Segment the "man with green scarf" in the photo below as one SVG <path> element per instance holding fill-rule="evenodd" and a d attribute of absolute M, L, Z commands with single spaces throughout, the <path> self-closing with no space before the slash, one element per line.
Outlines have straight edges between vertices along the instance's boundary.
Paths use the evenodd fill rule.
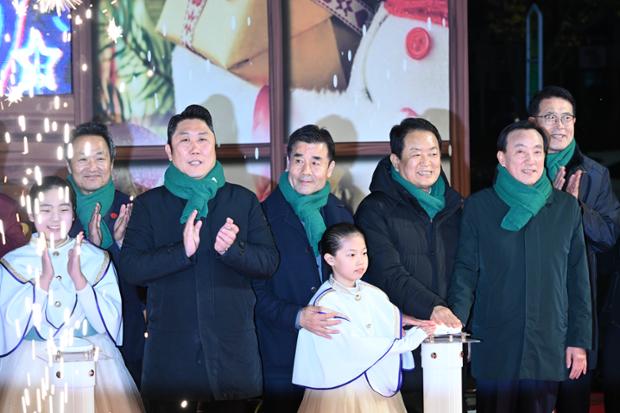
<path fill-rule="evenodd" d="M 356 224 L 364 231 L 368 247 L 369 267 L 364 279 L 382 289 L 402 313 L 422 319 L 429 319 L 454 327 L 460 327 L 460 322 L 447 307 L 447 293 L 457 248 L 462 207 L 462 198 L 449 184 L 441 169 L 441 138 L 438 130 L 431 122 L 422 118 L 406 118 L 390 130 L 390 155 L 383 158 L 375 169 L 370 186 L 371 193 L 362 201 L 355 215 Z M 420 367 L 403 374 L 402 396 L 409 412 L 422 412 L 422 373 Z M 420 350 L 416 349 L 413 354 L 417 366 L 421 365 Z"/>
<path fill-rule="evenodd" d="M 302 328 L 327 338 L 332 334 L 336 334 L 338 321 L 331 310 L 308 305 L 309 301 L 325 279 L 329 278 L 328 268 L 321 258 L 318 249 L 318 242 L 327 227 L 342 222 L 353 223 L 351 214 L 340 200 L 330 193 L 330 185 L 328 181 L 335 167 L 335 143 L 327 130 L 313 125 L 306 125 L 291 133 L 287 147 L 288 170 L 281 175 L 278 186 L 262 204 L 280 254 L 280 262 L 277 270 L 271 279 L 253 282 L 257 297 L 256 318 L 264 372 L 264 398 L 263 411 L 268 412 L 287 412 L 296 411 L 302 399 L 304 388 L 291 384 L 298 329 Z"/>
<path fill-rule="evenodd" d="M 114 265 L 118 268 L 121 248 L 132 209 L 132 205 L 127 195 L 115 189 L 112 179 L 115 151 L 114 145 L 108 129 L 105 125 L 94 122 L 79 124 L 73 131 L 70 143 L 72 156 L 66 160 L 69 173 L 67 180 L 72 186 L 76 195 L 76 219 L 69 233 L 73 238 L 82 230 L 90 242 L 108 251 Z M 125 279 L 123 272 L 119 270 L 119 286 L 122 299 L 123 321 L 123 344 L 120 348 L 125 364 L 139 388 L 140 384 L 146 322 L 143 315 L 144 305 L 141 298 L 144 294 L 139 287 L 129 284 Z"/>
<path fill-rule="evenodd" d="M 477 412 L 551 412 L 555 404 L 559 383 L 570 377 L 577 378 L 587 371 L 586 351 L 591 345 L 591 299 L 580 206 L 572 195 L 553 188 L 545 173 L 544 163 L 548 142 L 544 131 L 529 122 L 521 121 L 507 126 L 500 133 L 497 145 L 498 166 L 494 185 L 471 196 L 464 206 L 458 253 L 448 298 L 449 306 L 464 325 L 471 324 L 472 334 L 482 342 L 472 346 L 472 374 L 477 379 Z"/>
<path fill-rule="evenodd" d="M 608 169 L 582 153 L 577 145 L 574 134 L 576 107 L 575 99 L 568 90 L 557 86 L 547 86 L 535 95 L 529 105 L 530 120 L 546 131 L 549 141 L 549 153 L 546 159 L 547 174 L 556 189 L 562 190 L 574 196 L 580 204 L 586 243 L 590 278 L 592 309 L 592 347 L 588 354 L 588 373 L 575 380 L 570 379 L 560 384 L 556 409 L 558 413 L 587 413 L 590 408 L 590 399 L 591 371 L 597 367 L 599 333 L 597 311 L 597 254 L 609 251 L 614 245 L 620 233 L 620 205 L 612 189 Z"/>
<path fill-rule="evenodd" d="M 190 105 L 183 112 L 172 117 L 168 125 L 168 143 L 164 146 L 170 162 L 164 176 L 164 185 L 150 190 L 136 198 L 121 253 L 121 268 L 130 282 L 148 287 L 147 305 L 148 335 L 145 346 L 142 380 L 142 395 L 148 412 L 196 411 L 199 407 L 206 411 L 234 413 L 252 410 L 254 401 L 250 399 L 260 396 L 262 389 L 261 363 L 254 322 L 255 297 L 251 284 L 252 280 L 269 278 L 277 267 L 278 256 L 269 227 L 255 195 L 243 187 L 226 182 L 222 165 L 216 159 L 216 142 L 211 115 L 203 106 Z"/>

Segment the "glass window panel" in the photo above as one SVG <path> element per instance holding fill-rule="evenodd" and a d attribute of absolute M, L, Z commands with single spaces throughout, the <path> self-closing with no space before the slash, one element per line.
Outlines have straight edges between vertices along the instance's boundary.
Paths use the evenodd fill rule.
<path fill-rule="evenodd" d="M 385 139 L 393 125 L 410 116 L 427 118 L 436 125 L 444 139 L 449 139 L 449 47 L 448 0 L 428 1 L 424 7 L 413 7 L 400 0 L 387 0 L 379 5 L 376 12 L 362 0 L 335 2 L 324 0 L 288 0 L 288 23 L 290 37 L 284 41 L 289 51 L 289 98 L 290 102 L 289 127 L 291 132 L 303 124 L 315 123 L 328 128 L 336 141 L 375 141 Z"/>
<path fill-rule="evenodd" d="M 269 86 L 267 2 L 250 0 L 230 2 L 226 0 L 102 0 L 99 8 L 108 12 L 98 14 L 99 86 L 96 98 L 96 112 L 103 118 L 114 122 L 127 124 L 126 144 L 135 145 L 161 144 L 165 142 L 167 121 L 172 114 L 180 112 L 189 104 L 201 104 L 208 108 L 213 116 L 214 128 L 220 144 L 269 142 Z M 110 39 L 108 28 L 112 19 L 122 28 L 123 38 L 115 43 Z"/>
<path fill-rule="evenodd" d="M 364 197 L 370 193 L 369 187 L 373 173 L 378 163 L 383 157 L 364 157 L 360 158 L 336 158 L 336 166 L 330 180 L 331 192 L 343 201 L 353 213 Z"/>

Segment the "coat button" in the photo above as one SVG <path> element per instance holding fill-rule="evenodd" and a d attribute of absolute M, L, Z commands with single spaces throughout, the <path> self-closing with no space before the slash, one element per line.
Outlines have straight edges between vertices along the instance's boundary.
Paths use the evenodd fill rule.
<path fill-rule="evenodd" d="M 314 287 L 311 287 L 310 291 L 313 293 L 316 292 L 317 288 L 318 287 L 312 286 Z"/>
<path fill-rule="evenodd" d="M 55 257 L 58 257 L 59 256 L 59 252 L 57 251 L 55 251 L 51 254 Z"/>
<path fill-rule="evenodd" d="M 370 329 L 372 325 L 370 324 L 372 323 L 368 323 L 366 326 L 367 329 Z"/>
<path fill-rule="evenodd" d="M 61 302 L 59 301 L 55 301 L 54 304 L 55 307 L 59 307 L 61 306 Z"/>
<path fill-rule="evenodd" d="M 62 279 L 62 276 L 61 275 L 57 275 L 55 278 L 59 281 L 63 280 Z"/>

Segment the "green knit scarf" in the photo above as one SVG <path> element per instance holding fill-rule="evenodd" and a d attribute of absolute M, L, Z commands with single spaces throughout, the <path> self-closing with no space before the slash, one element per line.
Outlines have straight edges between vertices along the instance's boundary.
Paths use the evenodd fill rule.
<path fill-rule="evenodd" d="M 107 215 L 114 201 L 115 188 L 111 178 L 104 186 L 89 194 L 85 194 L 80 190 L 71 174 L 66 178 L 73 188 L 76 195 L 76 211 L 80 222 L 87 237 L 89 237 L 89 225 L 92 215 L 97 204 L 101 205 L 100 214 L 103 218 Z M 101 219 L 100 228 L 102 238 L 101 247 L 105 249 L 109 248 L 114 241 L 113 237 L 105 221 Z"/>
<path fill-rule="evenodd" d="M 192 178 L 182 172 L 171 163 L 167 167 L 164 177 L 164 186 L 173 194 L 177 197 L 188 200 L 180 218 L 180 224 L 186 223 L 190 215 L 194 210 L 198 211 L 197 218 L 203 218 L 207 216 L 208 212 L 208 201 L 214 197 L 219 189 L 225 185 L 225 178 L 222 165 L 217 161 L 215 165 L 207 175 L 200 179 Z"/>
<path fill-rule="evenodd" d="M 288 177 L 288 172 L 284 172 L 279 179 L 279 187 L 286 201 L 290 204 L 298 218 L 302 221 L 310 245 L 312 246 L 315 256 L 319 256 L 318 244 L 326 229 L 326 225 L 319 210 L 326 205 L 330 191 L 330 186 L 329 182 L 320 190 L 312 194 L 306 195 L 299 194 L 290 184 Z"/>
<path fill-rule="evenodd" d="M 430 192 L 427 192 L 419 188 L 404 178 L 402 176 L 392 165 L 391 168 L 391 175 L 393 179 L 403 187 L 410 194 L 416 199 L 430 218 L 432 220 L 438 212 L 442 210 L 445 206 L 445 183 L 442 177 L 440 176 L 432 187 Z"/>
<path fill-rule="evenodd" d="M 561 167 L 566 166 L 573 156 L 575 151 L 576 145 L 574 138 L 567 147 L 560 151 L 556 153 L 551 153 L 547 154 L 546 161 L 547 173 L 549 178 L 553 183 L 560 168 Z"/>
<path fill-rule="evenodd" d="M 502 166 L 498 164 L 497 169 L 497 177 L 493 187 L 499 198 L 507 204 L 510 208 L 504 217 L 501 224 L 501 228 L 511 231 L 518 231 L 526 225 L 532 217 L 536 215 L 545 204 L 552 192 L 552 186 L 547 176 L 543 174 L 537 182 L 533 185 L 525 185 L 516 179 Z"/>

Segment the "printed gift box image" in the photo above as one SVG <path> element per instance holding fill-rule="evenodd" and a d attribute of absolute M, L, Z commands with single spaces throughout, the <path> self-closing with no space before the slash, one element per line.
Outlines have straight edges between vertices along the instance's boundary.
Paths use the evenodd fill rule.
<path fill-rule="evenodd" d="M 268 16 L 267 3 L 263 0 L 167 0 L 156 27 L 167 39 L 186 48 L 258 86 L 268 84 Z M 363 26 L 371 17 L 371 9 L 362 0 L 349 0 L 344 2 L 344 7 L 337 2 L 330 0 L 295 0 L 289 2 L 290 82 L 290 87 L 308 89 L 334 88 L 342 89 L 346 86 L 351 64 L 351 57 L 359 43 Z"/>

